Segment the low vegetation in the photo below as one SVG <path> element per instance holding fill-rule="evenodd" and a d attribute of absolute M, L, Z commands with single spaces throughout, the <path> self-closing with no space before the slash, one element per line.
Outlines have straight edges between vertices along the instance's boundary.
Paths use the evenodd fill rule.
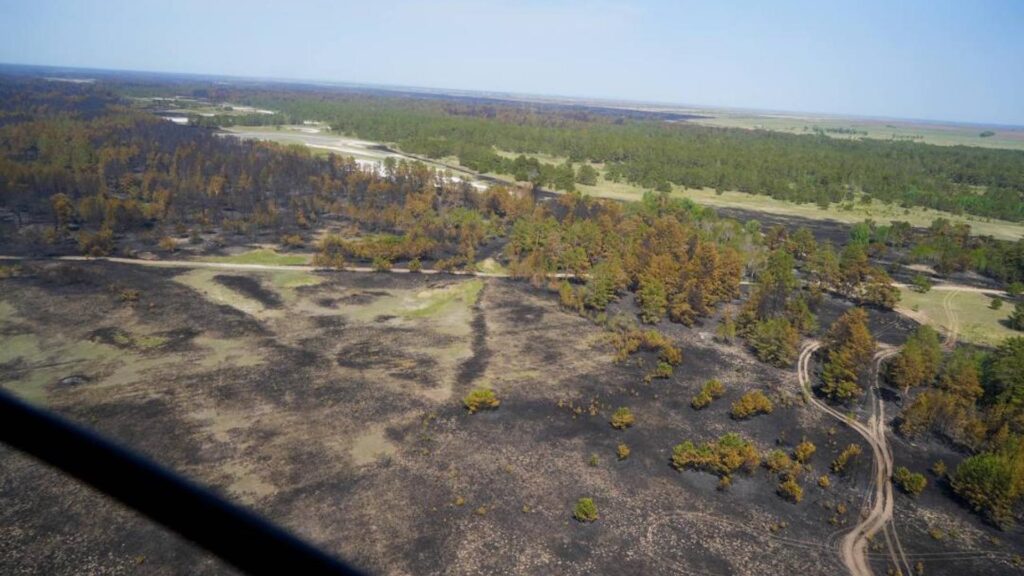
<path fill-rule="evenodd" d="M 902 490 L 906 493 L 914 497 L 918 496 L 927 486 L 927 479 L 923 474 L 911 472 L 907 467 L 900 466 L 895 469 L 893 476 L 893 482 Z"/>
<path fill-rule="evenodd" d="M 473 414 L 480 410 L 489 409 L 495 409 L 500 405 L 500 401 L 493 390 L 486 388 L 475 388 L 463 400 L 463 404 L 470 414 Z"/>
<path fill-rule="evenodd" d="M 692 398 L 691 403 L 691 407 L 697 410 L 703 409 L 711 404 L 715 400 L 724 395 L 725 391 L 724 385 L 718 379 L 711 379 L 706 382 L 699 393 Z"/>
<path fill-rule="evenodd" d="M 811 441 L 804 440 L 794 448 L 794 457 L 796 461 L 802 464 L 806 464 L 817 450 L 815 446 Z"/>
<path fill-rule="evenodd" d="M 629 447 L 624 443 L 619 443 L 616 449 L 616 454 L 619 461 L 627 459 L 630 455 L 631 451 Z"/>
<path fill-rule="evenodd" d="M 798 503 L 802 501 L 803 497 L 803 489 L 794 477 L 788 477 L 779 484 L 777 488 L 777 492 L 786 499 L 794 503 Z"/>
<path fill-rule="evenodd" d="M 769 414 L 774 410 L 774 406 L 770 399 L 760 390 L 754 390 L 746 393 L 733 403 L 731 409 L 730 413 L 733 418 L 739 420 L 745 419 L 762 414 Z"/>
<path fill-rule="evenodd" d="M 578 499 L 573 509 L 573 516 L 577 521 L 587 523 L 596 521 L 599 517 L 597 507 L 592 498 L 586 497 Z"/>
<path fill-rule="evenodd" d="M 737 433 L 728 433 L 716 440 L 707 442 L 699 446 L 690 441 L 686 441 L 673 447 L 672 463 L 677 470 L 691 469 L 705 471 L 721 476 L 728 476 L 741 469 L 751 473 L 761 462 L 760 456 L 754 444 Z"/>
<path fill-rule="evenodd" d="M 861 455 L 862 449 L 860 445 L 856 444 L 849 444 L 837 457 L 831 464 L 831 468 L 832 472 L 839 474 L 843 473 L 851 460 Z"/>
<path fill-rule="evenodd" d="M 635 421 L 635 417 L 629 408 L 625 407 L 619 407 L 613 414 L 610 421 L 612 427 L 619 430 L 623 430 L 634 425 Z"/>

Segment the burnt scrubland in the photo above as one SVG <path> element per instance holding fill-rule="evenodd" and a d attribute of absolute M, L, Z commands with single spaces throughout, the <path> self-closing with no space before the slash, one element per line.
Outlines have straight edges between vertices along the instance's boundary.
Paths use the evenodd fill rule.
<path fill-rule="evenodd" d="M 960 347 L 893 311 L 901 294 L 892 281 L 912 262 L 929 262 L 941 274 L 981 272 L 1002 286 L 1020 278 L 1019 245 L 983 239 L 941 221 L 925 232 L 869 223 L 838 233 L 771 220 L 741 223 L 694 204 L 654 192 L 631 204 L 582 197 L 498 186 L 482 191 L 416 162 L 387 162 L 372 170 L 337 155 L 216 136 L 200 122 L 178 127 L 131 105 L 123 95 L 148 88 L 127 84 L 67 85 L 22 79 L 0 80 L 1 254 L 24 257 L 0 265 L 0 385 L 24 398 L 81 422 L 252 508 L 328 550 L 376 573 L 791 573 L 834 574 L 849 569 L 841 553 L 845 536 L 860 528 L 879 485 L 873 448 L 852 423 L 879 423 L 893 455 L 894 514 L 864 546 L 875 573 L 1000 574 L 1022 569 L 1021 339 L 987 350 Z M 0 453 L 0 573 L 224 573 L 229 568 L 59 474 L 5 448 Z M 598 132 L 619 130 L 615 113 L 495 108 L 495 120 L 552 134 L 594 121 Z M 395 117 L 399 131 L 421 114 L 445 114 L 457 127 L 490 116 L 475 105 L 456 101 L 441 113 L 428 100 Z M 361 97 L 323 104 L 365 122 L 377 120 Z M 125 262 L 57 260 L 74 254 L 129 257 Z M 809 391 L 797 374 L 813 341 L 823 346 L 808 359 Z M 300 91 L 280 108 L 296 115 L 306 96 Z"/>
<path fill-rule="evenodd" d="M 838 537 L 856 521 L 872 469 L 870 452 L 849 458 L 840 469 L 833 464 L 858 436 L 804 406 L 791 369 L 768 368 L 743 347 L 713 341 L 713 321 L 693 330 L 674 323 L 659 326 L 683 353 L 684 361 L 670 377 L 643 382 L 659 352 L 640 352 L 620 362 L 604 328 L 561 308 L 551 295 L 521 282 L 388 274 L 318 273 L 298 288 L 284 288 L 272 273 L 239 272 L 228 291 L 201 289 L 222 285 L 214 272 L 163 271 L 107 263 L 74 271 L 72 264 L 41 263 L 4 282 L 5 387 L 99 430 L 251 507 L 326 548 L 378 573 L 689 571 L 759 573 L 767 569 L 829 574 L 842 570 L 833 552 Z M 219 573 L 225 568 L 83 488 L 8 450 L 3 455 L 5 571 L 79 572 L 82 566 L 117 573 L 133 569 Z M 931 477 L 921 497 L 898 496 L 897 521 L 903 545 L 911 554 L 962 551 L 956 560 L 922 557 L 929 573 L 1005 573 L 1020 550 L 1015 528 L 1001 533 L 971 513 Z M 760 462 L 732 470 L 672 465 L 676 445 L 713 443 L 733 433 L 748 441 Z M 897 462 L 924 473 L 941 456 L 953 471 L 961 455 L 939 445 L 897 442 Z M 755 389 L 773 401 L 772 413 L 734 421 L 729 407 Z M 461 401 L 473 388 L 493 389 L 501 400 L 497 409 L 468 412 Z M 725 392 L 708 407 L 695 411 L 690 402 L 712 378 L 724 383 Z M 600 517 L 590 524 L 572 519 L 579 498 L 593 498 Z M 911 328 L 894 324 L 890 313 L 877 313 L 870 322 L 895 338 Z M 776 494 L 791 474 L 802 490 L 798 504 Z M 242 285 L 277 294 L 281 307 L 268 306 Z M 617 429 L 611 423 L 620 407 L 628 407 L 634 424 Z M 108 284 L 141 292 L 137 302 L 124 303 Z M 844 304 L 829 299 L 822 315 L 837 314 Z M 629 445 L 629 458 L 617 459 L 618 444 Z M 41 546 L 59 546 L 68 553 L 48 555 Z M 56 524 L 76 529 L 45 537 Z M 25 489 L 44 477 L 46 490 Z"/>

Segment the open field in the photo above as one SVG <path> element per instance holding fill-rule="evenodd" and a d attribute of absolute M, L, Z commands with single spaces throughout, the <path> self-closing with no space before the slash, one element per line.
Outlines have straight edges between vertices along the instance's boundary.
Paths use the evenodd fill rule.
<path fill-rule="evenodd" d="M 829 137 L 845 139 L 869 138 L 883 140 L 895 139 L 947 146 L 957 145 L 1024 150 L 1024 128 L 1018 127 L 988 128 L 972 125 L 934 123 L 903 120 L 884 120 L 776 114 L 751 114 L 710 112 L 707 117 L 692 119 L 687 122 L 710 126 L 750 129 L 759 129 L 799 134 L 813 134 L 817 128 Z M 995 133 L 981 138 L 980 134 L 988 129 Z"/>
<path fill-rule="evenodd" d="M 95 261 L 27 264 L 23 276 L 2 280 L 0 386 L 91 426 L 255 509 L 331 551 L 380 574 L 560 573 L 837 574 L 837 545 L 856 519 L 872 474 L 871 459 L 856 460 L 844 474 L 830 474 L 829 461 L 857 436 L 801 403 L 795 372 L 760 365 L 742 346 L 717 344 L 709 338 L 715 322 L 693 328 L 667 323 L 659 327 L 683 348 L 684 362 L 672 377 L 645 384 L 642 377 L 657 360 L 652 352 L 615 364 L 601 327 L 559 309 L 553 296 L 515 281 L 444 276 L 158 268 Z M 225 573 L 223 567 L 109 502 L 21 456 L 0 450 L 0 572 L 58 573 L 123 572 L 140 565 L 155 573 Z M 1024 543 L 1011 537 L 992 543 L 993 530 L 935 489 L 915 501 L 896 494 L 896 518 L 907 553 L 925 562 L 927 574 L 1003 574 Z M 775 495 L 776 477 L 762 470 L 734 476 L 732 489 L 718 492 L 714 475 L 670 468 L 671 447 L 684 439 L 705 441 L 731 431 L 744 433 L 764 451 L 809 439 L 819 447 L 806 474 L 804 502 L 792 504 Z M 727 417 L 730 403 L 751 388 L 763 389 L 777 403 L 774 413 L 741 422 Z M 469 415 L 459 400 L 475 386 L 491 386 L 503 401 L 497 410 Z M 713 376 L 726 383 L 726 396 L 700 412 L 689 407 L 690 398 Z M 872 326 L 885 340 L 900 341 L 910 326 L 896 316 L 873 313 Z M 572 503 L 584 495 L 596 499 L 601 520 L 584 525 L 571 519 Z M 631 407 L 637 424 L 624 432 L 609 427 L 608 418 L 619 405 Z M 956 534 L 940 544 L 956 558 L 931 556 L 938 546 L 927 534 L 935 526 Z M 826 298 L 820 319 L 826 326 L 845 306 Z M 120 302 L 114 287 L 140 289 L 138 303 Z M 885 551 L 878 542 L 869 551 L 876 570 L 884 571 Z M 614 450 L 621 441 L 631 446 L 630 458 L 617 461 Z M 822 473 L 833 477 L 827 491 L 813 484 Z M 934 448 L 926 447 L 914 459 L 933 459 Z M 633 312 L 631 298 L 614 307 Z M 899 447 L 898 462 L 912 449 Z"/>
<path fill-rule="evenodd" d="M 313 127 L 302 125 L 286 125 L 278 128 L 263 126 L 237 126 L 225 128 L 223 133 L 246 139 L 255 139 L 293 145 L 302 145 L 307 147 L 315 154 L 335 153 L 345 157 L 351 157 L 364 166 L 374 167 L 388 158 L 399 160 L 418 160 L 439 170 L 453 170 L 459 173 L 451 176 L 451 180 L 458 182 L 467 179 L 476 189 L 484 189 L 488 185 L 473 178 L 474 173 L 453 163 L 447 165 L 443 159 L 439 161 L 386 149 L 382 144 L 333 133 L 327 126 Z"/>
<path fill-rule="evenodd" d="M 984 293 L 968 291 L 948 291 L 932 290 L 923 294 L 907 289 L 902 289 L 898 311 L 922 323 L 928 324 L 948 334 L 955 329 L 957 340 L 987 346 L 996 346 L 1006 338 L 1021 334 L 1006 326 L 1005 322 L 1013 308 L 1013 302 L 1007 302 L 998 310 L 994 310 L 989 307 L 993 297 Z"/>
<path fill-rule="evenodd" d="M 946 218 L 954 222 L 969 223 L 974 234 L 987 235 L 1006 240 L 1016 240 L 1024 237 L 1024 223 L 1020 223 L 969 216 L 961 216 L 922 207 L 905 208 L 876 201 L 868 204 L 858 202 L 831 206 L 826 209 L 811 203 L 799 204 L 776 199 L 769 196 L 730 191 L 719 193 L 712 189 L 691 189 L 673 186 L 673 194 L 690 199 L 699 204 L 712 207 L 755 211 L 773 215 L 852 224 L 871 219 L 881 223 L 897 220 L 906 221 L 917 227 L 928 227 L 935 218 Z M 576 184 L 577 189 L 583 193 L 598 197 L 622 200 L 639 200 L 646 189 L 626 182 L 611 182 L 604 178 L 605 171 L 603 165 L 594 165 L 601 175 L 596 186 Z M 543 155 L 530 155 L 544 162 L 559 164 L 567 159 Z M 511 180 L 511 174 L 492 174 L 492 176 Z M 503 156 L 514 157 L 518 155 L 502 151 Z"/>
<path fill-rule="evenodd" d="M 363 163 L 372 163 L 381 162 L 389 156 L 400 160 L 400 155 L 376 149 L 377 143 L 330 134 L 328 130 L 299 125 L 289 125 L 278 128 L 267 126 L 238 126 L 223 128 L 224 132 L 238 137 L 270 141 L 284 144 L 305 145 L 314 150 L 333 152 L 346 157 L 352 157 Z"/>
<path fill-rule="evenodd" d="M 273 110 L 260 109 L 249 106 L 227 102 L 217 103 L 185 97 L 177 96 L 175 97 L 129 97 L 136 105 L 148 108 L 156 108 L 158 114 L 171 114 L 194 115 L 209 117 L 217 115 L 230 116 L 241 116 L 253 114 L 270 115 L 274 114 Z"/>

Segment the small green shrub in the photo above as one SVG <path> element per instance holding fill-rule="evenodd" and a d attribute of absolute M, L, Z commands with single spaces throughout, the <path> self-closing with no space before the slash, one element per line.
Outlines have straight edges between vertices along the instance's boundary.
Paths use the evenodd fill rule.
<path fill-rule="evenodd" d="M 721 397 L 725 392 L 725 388 L 723 384 L 716 379 L 711 379 L 704 384 L 700 392 L 691 399 L 691 407 L 697 410 L 703 409 L 709 405 L 715 400 Z"/>
<path fill-rule="evenodd" d="M 592 498 L 587 498 L 585 497 L 578 500 L 573 509 L 573 517 L 580 522 L 591 522 L 596 521 L 599 517 L 597 508 Z"/>
<path fill-rule="evenodd" d="M 688 469 L 704 470 L 720 476 L 727 476 L 742 468 L 749 472 L 753 471 L 760 464 L 761 458 L 756 448 L 752 443 L 736 433 L 729 433 L 712 442 L 706 442 L 698 447 L 691 441 L 685 441 L 673 447 L 672 465 L 679 470 Z"/>
<path fill-rule="evenodd" d="M 816 451 L 816 448 L 814 444 L 806 440 L 798 444 L 794 449 L 794 457 L 796 461 L 802 464 L 806 463 Z"/>
<path fill-rule="evenodd" d="M 83 255 L 97 257 L 106 256 L 112 253 L 114 249 L 114 239 L 113 232 L 110 228 L 104 227 L 99 231 L 92 234 L 85 232 L 81 233 L 79 237 L 79 248 Z"/>
<path fill-rule="evenodd" d="M 784 481 L 779 484 L 777 488 L 778 493 L 786 499 L 794 503 L 799 503 L 803 497 L 803 488 L 796 481 L 794 477 L 788 477 Z"/>
<path fill-rule="evenodd" d="M 413 273 L 421 272 L 422 268 L 422 264 L 419 258 L 414 258 L 409 262 L 408 266 L 408 270 Z"/>
<path fill-rule="evenodd" d="M 843 450 L 831 464 L 831 468 L 834 473 L 842 473 L 845 469 L 851 459 L 859 456 L 862 452 L 861 446 L 857 444 L 850 444 Z"/>
<path fill-rule="evenodd" d="M 378 256 L 374 258 L 372 263 L 372 267 L 375 272 L 386 272 L 391 270 L 392 266 L 391 261 L 386 258 Z"/>
<path fill-rule="evenodd" d="M 620 443 L 617 447 L 616 453 L 619 460 L 624 460 L 628 458 L 631 452 L 629 447 L 624 443 Z"/>
<path fill-rule="evenodd" d="M 893 477 L 894 483 L 905 492 L 910 495 L 915 497 L 921 493 L 927 485 L 927 480 L 923 474 L 918 473 L 914 473 L 905 467 L 899 466 L 895 471 Z"/>
<path fill-rule="evenodd" d="M 497 397 L 493 390 L 485 388 L 475 388 L 463 399 L 463 403 L 471 415 L 482 409 L 495 409 L 500 405 L 500 401 Z"/>
<path fill-rule="evenodd" d="M 774 473 L 781 473 L 790 472 L 793 468 L 795 464 L 793 460 L 784 451 L 776 449 L 771 451 L 764 459 L 764 464 L 767 469 Z"/>
<path fill-rule="evenodd" d="M 731 410 L 731 416 L 735 419 L 746 419 L 761 414 L 768 414 L 772 412 L 774 408 L 773 404 L 763 392 L 759 390 L 753 390 L 745 394 L 732 405 Z"/>
<path fill-rule="evenodd" d="M 616 429 L 622 430 L 632 426 L 635 422 L 635 418 L 630 409 L 625 407 L 620 407 L 613 414 L 610 421 L 612 427 Z"/>

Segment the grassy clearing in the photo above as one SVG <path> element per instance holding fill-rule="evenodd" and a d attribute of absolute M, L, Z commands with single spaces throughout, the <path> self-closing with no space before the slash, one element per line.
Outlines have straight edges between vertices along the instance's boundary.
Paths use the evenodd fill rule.
<path fill-rule="evenodd" d="M 49 338 L 44 342 L 37 334 L 21 334 L 4 337 L 0 343 L 0 364 L 19 362 L 11 372 L 3 387 L 29 403 L 44 405 L 47 401 L 47 387 L 72 374 L 100 371 L 132 356 L 112 346 L 89 341 L 69 341 L 59 337 Z"/>
<path fill-rule="evenodd" d="M 950 298 L 949 305 L 958 327 L 958 340 L 981 345 L 995 346 L 1008 337 L 1021 334 L 1008 328 L 1002 323 L 1009 315 L 1013 308 L 1012 304 L 1006 302 L 1000 310 L 992 310 L 989 306 L 993 298 L 980 292 L 957 292 Z M 947 291 L 932 290 L 923 294 L 908 290 L 903 290 L 898 310 L 920 322 L 929 324 L 947 333 L 950 329 L 950 319 L 944 307 L 945 298 L 951 294 Z"/>
<path fill-rule="evenodd" d="M 431 320 L 435 328 L 448 328 L 447 332 L 457 336 L 468 333 L 469 310 L 476 302 L 483 287 L 483 279 L 460 281 L 438 288 L 430 288 L 418 291 L 400 289 L 388 290 L 388 294 L 377 298 L 371 302 L 344 308 L 344 313 L 352 319 L 361 322 L 370 322 L 381 316 L 388 316 L 412 320 Z"/>
<path fill-rule="evenodd" d="M 274 271 L 276 272 L 265 273 L 269 280 L 271 285 L 280 295 L 285 302 L 291 304 L 295 302 L 298 296 L 297 289 L 308 286 L 314 286 L 320 284 L 325 281 L 324 277 L 309 273 L 294 271 Z"/>
<path fill-rule="evenodd" d="M 848 134 L 833 132 L 824 132 L 829 137 L 843 139 L 856 139 L 867 138 L 883 140 L 900 139 L 929 144 L 947 146 L 957 145 L 1024 150 L 1024 131 L 1017 129 L 991 129 L 996 133 L 992 136 L 983 138 L 979 135 L 986 128 L 975 126 L 961 126 L 902 121 L 863 120 L 838 118 L 755 115 L 720 115 L 710 118 L 696 119 L 689 122 L 709 126 L 750 129 L 759 129 L 798 134 L 813 134 L 813 128 L 854 130 L 858 134 Z"/>
<path fill-rule="evenodd" d="M 154 335 L 145 335 L 135 334 L 124 331 L 117 331 L 113 337 L 116 344 L 123 346 L 129 346 L 134 348 L 146 350 L 156 348 L 166 343 L 169 340 L 165 337 Z"/>
<path fill-rule="evenodd" d="M 212 256 L 201 258 L 202 261 L 238 264 L 255 264 L 266 265 L 299 266 L 308 264 L 311 260 L 311 255 L 305 254 L 281 254 L 271 249 L 261 248 L 237 254 L 225 256 Z"/>
<path fill-rule="evenodd" d="M 895 220 L 906 221 L 916 227 L 928 227 L 934 219 L 942 217 L 954 222 L 962 222 L 970 225 L 973 233 L 979 235 L 990 235 L 996 238 L 1013 241 L 1024 237 L 1024 223 L 1019 223 L 972 216 L 959 216 L 946 212 L 920 207 L 905 209 L 898 206 L 877 201 L 867 204 L 858 202 L 841 205 L 833 205 L 826 209 L 811 203 L 799 204 L 776 199 L 769 196 L 730 191 L 725 191 L 720 194 L 709 188 L 693 189 L 673 186 L 673 195 L 688 198 L 702 205 L 720 208 L 734 208 L 762 212 L 770 214 L 852 224 L 871 219 L 883 224 Z M 639 200 L 645 191 L 642 187 L 624 182 L 613 182 L 606 180 L 604 165 L 593 165 L 601 175 L 596 186 L 576 185 L 581 193 L 597 197 L 628 201 Z M 544 156 L 546 162 L 561 163 L 566 159 Z M 511 179 L 511 174 L 493 174 L 492 176 Z M 516 156 L 505 151 L 502 155 Z"/>
<path fill-rule="evenodd" d="M 973 233 L 979 235 L 990 235 L 996 238 L 1013 241 L 1024 237 L 1024 224 L 1020 223 L 954 215 L 950 213 L 919 207 L 904 209 L 897 206 L 876 201 L 870 204 L 856 203 L 823 209 L 814 204 L 796 204 L 775 199 L 768 196 L 747 194 L 739 192 L 724 192 L 718 195 L 713 189 L 677 189 L 672 193 L 689 198 L 700 204 L 716 207 L 739 208 L 786 216 L 792 216 L 818 220 L 830 220 L 843 223 L 856 223 L 870 218 L 881 224 L 896 220 L 906 221 L 916 227 L 928 227 L 934 219 L 942 217 L 954 222 L 962 222 L 970 225 Z"/>
<path fill-rule="evenodd" d="M 422 302 L 421 306 L 401 312 L 405 316 L 411 318 L 424 318 L 440 316 L 449 309 L 452 304 L 459 304 L 469 308 L 475 304 L 483 287 L 483 281 L 477 279 L 465 282 L 440 290 L 428 291 L 417 294 L 417 298 Z"/>
<path fill-rule="evenodd" d="M 225 304 L 251 315 L 257 315 L 265 310 L 264 306 L 258 301 L 247 297 L 213 280 L 214 276 L 222 273 L 222 271 L 202 269 L 196 269 L 176 276 L 173 280 L 193 289 L 209 300 L 221 304 Z"/>

